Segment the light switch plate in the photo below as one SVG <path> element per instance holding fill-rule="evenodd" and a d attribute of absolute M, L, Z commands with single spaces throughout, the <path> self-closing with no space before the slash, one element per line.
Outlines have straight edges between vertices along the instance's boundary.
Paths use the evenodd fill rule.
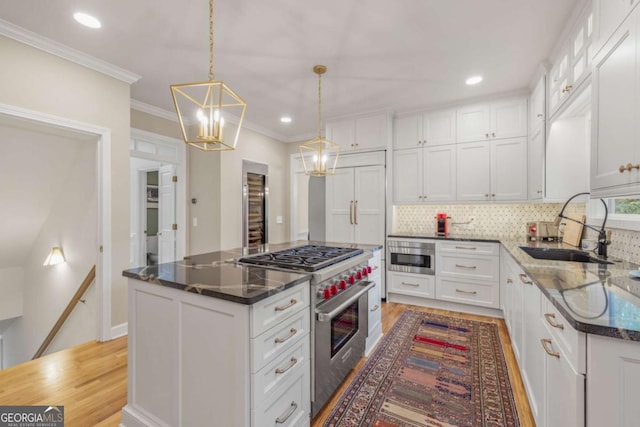
<path fill-rule="evenodd" d="M 283 217 L 281 216 L 276 216 L 276 223 L 278 224 L 282 224 L 283 222 Z"/>

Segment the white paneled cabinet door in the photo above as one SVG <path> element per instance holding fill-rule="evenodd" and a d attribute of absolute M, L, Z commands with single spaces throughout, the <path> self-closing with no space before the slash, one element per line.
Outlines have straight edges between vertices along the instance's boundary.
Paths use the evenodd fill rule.
<path fill-rule="evenodd" d="M 629 163 L 638 164 L 640 160 L 636 156 L 638 143 L 637 138 L 638 132 L 638 70 L 636 62 L 638 55 L 638 9 L 637 8 L 614 34 L 595 59 L 593 75 L 594 94 L 592 105 L 591 182 L 591 191 L 632 183 L 638 179 L 638 170 L 620 172 L 620 167 Z"/>
<path fill-rule="evenodd" d="M 490 138 L 490 129 L 491 125 L 490 114 L 490 104 L 480 104 L 462 108 L 457 111 L 457 142 L 467 142 L 484 140 Z"/>
<path fill-rule="evenodd" d="M 337 169 L 334 175 L 326 178 L 326 240 L 337 242 L 350 242 L 354 241 L 355 234 L 354 225 L 354 211 L 355 207 L 354 190 L 354 168 L 346 168 L 342 169 Z"/>
<path fill-rule="evenodd" d="M 640 2 L 637 0 L 594 0 L 594 14 L 597 20 L 597 28 L 598 46 L 601 46 L 608 41 L 609 38 L 631 10 Z"/>
<path fill-rule="evenodd" d="M 546 421 L 545 425 L 549 427 L 561 426 L 566 427 L 585 427 L 585 379 L 584 375 L 576 373 L 562 353 L 559 357 L 548 354 L 544 349 L 546 358 Z M 553 342 L 547 345 L 552 352 L 560 351 L 553 347 Z M 608 369 L 605 365 L 601 369 Z M 603 425 L 613 425 L 608 423 Z"/>
<path fill-rule="evenodd" d="M 542 305 L 546 299 L 535 284 L 524 286 L 523 300 L 525 301 L 523 315 L 523 350 L 521 369 L 522 376 L 529 400 L 530 408 L 538 426 L 544 426 L 545 414 L 545 403 L 544 403 L 546 387 L 545 363 L 547 355 L 541 347 L 541 342 L 545 329 L 541 319 L 542 313 Z"/>
<path fill-rule="evenodd" d="M 530 97 L 529 108 L 529 130 L 532 132 L 539 127 L 545 125 L 545 76 L 542 76 L 533 91 Z"/>
<path fill-rule="evenodd" d="M 512 99 L 496 102 L 491 105 L 490 114 L 491 120 L 490 135 L 492 139 L 499 138 L 511 138 L 527 135 L 527 102 L 525 98 Z"/>
<path fill-rule="evenodd" d="M 423 201 L 431 202 L 436 201 L 456 201 L 456 145 L 443 145 L 432 147 L 428 146 L 424 148 L 422 153 L 423 157 Z"/>
<path fill-rule="evenodd" d="M 354 211 L 353 220 L 355 227 L 355 242 L 362 244 L 383 244 L 385 240 L 385 194 L 383 190 L 385 185 L 385 170 L 384 166 L 369 166 L 354 168 L 354 181 L 355 185 L 354 198 Z M 350 241 L 345 239 L 332 241 Z"/>
<path fill-rule="evenodd" d="M 490 187 L 491 183 L 490 178 L 491 171 L 490 158 L 491 151 L 490 142 L 480 142 L 476 143 L 459 144 L 456 146 L 457 166 L 456 180 L 457 190 L 457 199 L 460 201 L 485 201 L 490 200 Z"/>
<path fill-rule="evenodd" d="M 425 146 L 430 146 L 452 144 L 456 142 L 456 113 L 453 109 L 446 111 L 441 111 L 425 114 L 423 117 L 423 138 Z"/>
<path fill-rule="evenodd" d="M 387 148 L 387 143 L 388 137 L 387 133 L 388 125 L 387 121 L 389 120 L 386 113 L 365 117 L 359 118 L 355 120 L 355 135 L 354 142 L 355 144 L 353 148 L 358 150 L 379 148 L 383 149 Z"/>
<path fill-rule="evenodd" d="M 422 149 L 419 148 L 404 150 L 397 150 L 393 151 L 393 194 L 394 202 L 399 203 L 406 203 L 423 201 L 422 175 L 423 165 Z"/>
<path fill-rule="evenodd" d="M 394 122 L 394 137 L 393 146 L 394 150 L 401 149 L 417 148 L 422 146 L 422 115 L 411 115 L 413 116 L 408 116 L 396 118 Z"/>
<path fill-rule="evenodd" d="M 548 103 L 549 107 L 548 117 L 552 117 L 569 94 L 569 90 L 567 86 L 569 85 L 569 46 L 567 42 L 550 72 L 549 89 Z"/>
<path fill-rule="evenodd" d="M 355 149 L 355 126 L 353 120 L 348 120 L 346 121 L 328 123 L 326 127 L 326 134 L 328 139 L 340 145 L 341 151 L 350 151 Z"/>
<path fill-rule="evenodd" d="M 527 150 L 526 137 L 500 140 L 491 142 L 491 200 L 499 201 L 510 200 L 527 200 Z"/>
<path fill-rule="evenodd" d="M 544 181 L 545 137 L 545 129 L 543 125 L 534 130 L 530 138 L 528 148 L 528 195 L 530 200 L 535 200 L 542 199 L 544 195 Z"/>

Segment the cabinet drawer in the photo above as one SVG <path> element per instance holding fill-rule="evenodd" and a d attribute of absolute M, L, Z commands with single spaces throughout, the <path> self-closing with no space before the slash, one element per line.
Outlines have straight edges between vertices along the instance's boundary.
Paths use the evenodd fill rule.
<path fill-rule="evenodd" d="M 431 275 L 421 275 L 405 273 L 389 272 L 389 279 L 390 283 L 389 292 L 390 292 L 421 297 L 434 298 L 435 296 L 435 276 Z"/>
<path fill-rule="evenodd" d="M 311 410 L 310 405 L 310 375 L 309 373 L 310 367 L 308 359 L 303 366 L 300 373 L 291 380 L 274 390 L 269 399 L 264 401 L 257 409 L 252 410 L 252 427 L 268 427 L 279 426 L 286 427 L 309 426 L 310 420 L 309 418 Z"/>
<path fill-rule="evenodd" d="M 586 371 L 586 334 L 582 332 L 576 331 L 549 300 L 547 300 L 545 309 L 543 312 L 542 320 L 552 340 L 566 357 L 573 368 L 577 373 L 584 374 Z"/>
<path fill-rule="evenodd" d="M 446 253 L 465 254 L 486 255 L 499 256 L 499 244 L 495 243 L 461 241 L 453 242 L 446 242 L 436 241 L 436 254 Z"/>
<path fill-rule="evenodd" d="M 264 401 L 272 394 L 277 387 L 293 378 L 298 376 L 305 367 L 308 369 L 308 364 L 310 349 L 309 333 L 294 346 L 283 353 L 277 358 L 252 376 L 252 393 L 253 399 L 251 407 L 255 409 L 261 406 Z"/>
<path fill-rule="evenodd" d="M 439 254 L 436 264 L 436 268 L 437 276 L 455 278 L 495 282 L 499 282 L 499 274 L 500 266 L 498 257 L 480 257 L 469 255 L 455 255 Z"/>
<path fill-rule="evenodd" d="M 480 283 L 450 280 L 438 276 L 436 286 L 436 299 L 479 306 L 494 308 L 499 308 L 499 283 L 492 284 L 488 283 Z"/>
<path fill-rule="evenodd" d="M 368 325 L 369 337 L 375 329 L 381 321 L 381 308 L 380 289 L 380 285 L 378 282 L 373 288 L 368 291 Z"/>
<path fill-rule="evenodd" d="M 304 339 L 309 332 L 310 328 L 310 310 L 307 309 L 299 312 L 292 318 L 269 330 L 256 338 L 251 339 L 252 365 L 252 372 L 257 372 L 280 355 Z"/>
<path fill-rule="evenodd" d="M 256 337 L 285 319 L 290 317 L 309 305 L 310 296 L 309 285 L 307 281 L 307 283 L 299 285 L 257 303 L 251 306 L 251 337 Z"/>

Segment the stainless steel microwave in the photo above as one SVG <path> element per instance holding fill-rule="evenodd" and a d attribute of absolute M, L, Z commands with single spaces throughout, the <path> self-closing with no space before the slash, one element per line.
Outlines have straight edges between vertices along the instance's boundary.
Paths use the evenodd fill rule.
<path fill-rule="evenodd" d="M 401 272 L 430 275 L 435 275 L 435 243 L 429 242 L 410 240 L 387 240 L 387 258 L 388 270 Z"/>

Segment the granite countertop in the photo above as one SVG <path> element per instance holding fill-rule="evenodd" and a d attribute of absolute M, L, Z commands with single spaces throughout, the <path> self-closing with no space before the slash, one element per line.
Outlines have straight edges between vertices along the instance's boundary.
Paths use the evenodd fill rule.
<path fill-rule="evenodd" d="M 123 276 L 173 288 L 243 304 L 252 304 L 309 280 L 312 274 L 269 269 L 257 266 L 242 265 L 236 262 L 241 257 L 311 244 L 338 247 L 346 247 L 368 251 L 380 250 L 383 245 L 358 245 L 335 242 L 303 241 L 294 241 L 277 244 L 269 244 L 254 248 L 239 248 L 189 256 L 180 261 L 130 269 L 123 271 Z"/>
<path fill-rule="evenodd" d="M 522 250 L 520 246 L 577 249 L 564 243 L 540 242 L 532 242 L 525 238 L 502 238 L 490 236 L 485 237 L 456 235 L 444 237 L 415 234 L 394 234 L 387 237 L 499 242 L 503 245 L 530 278 L 570 324 L 578 331 L 640 342 L 640 280 L 630 276 L 630 271 L 638 271 L 638 265 L 627 261 L 610 258 L 611 264 L 586 263 L 535 259 Z"/>
<path fill-rule="evenodd" d="M 388 235 L 389 238 L 400 238 L 423 239 L 448 240 L 453 241 L 466 241 L 487 242 L 491 242 L 500 243 L 501 239 L 497 237 L 487 236 L 480 236 L 468 234 L 469 235 L 461 234 L 463 233 L 450 234 L 446 236 L 428 235 L 416 233 L 397 233 Z"/>

